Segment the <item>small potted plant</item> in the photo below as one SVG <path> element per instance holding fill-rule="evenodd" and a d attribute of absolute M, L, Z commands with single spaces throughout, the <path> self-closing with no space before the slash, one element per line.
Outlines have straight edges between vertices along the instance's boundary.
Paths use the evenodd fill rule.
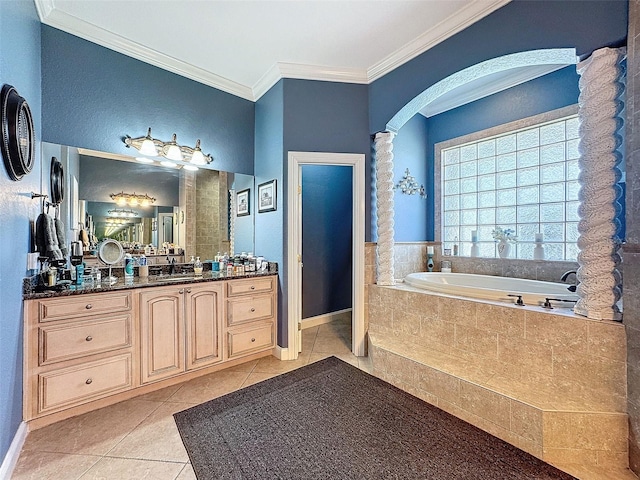
<path fill-rule="evenodd" d="M 508 258 L 511 248 L 511 243 L 515 243 L 517 241 L 517 237 L 514 230 L 509 228 L 505 229 L 501 227 L 496 227 L 492 232 L 492 236 L 498 243 L 498 253 L 501 258 Z"/>

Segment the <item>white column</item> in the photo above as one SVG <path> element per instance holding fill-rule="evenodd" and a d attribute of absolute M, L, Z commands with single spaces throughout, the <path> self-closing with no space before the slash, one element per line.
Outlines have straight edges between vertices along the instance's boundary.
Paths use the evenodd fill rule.
<path fill-rule="evenodd" d="M 579 63 L 577 69 L 580 76 L 579 86 L 580 90 L 579 103 L 580 140 L 579 145 L 580 184 L 579 233 L 578 245 L 580 249 L 578 276 L 580 283 L 577 291 L 580 297 L 574 309 L 575 313 L 594 319 L 611 320 L 621 320 L 621 315 L 617 303 L 621 297 L 621 278 L 618 266 L 621 260 L 618 251 L 616 212 L 620 207 L 618 200 L 621 193 L 617 183 L 621 175 L 618 165 L 622 157 L 618 149 L 623 141 L 617 132 L 623 124 L 619 114 L 622 109 L 622 103 L 619 98 L 625 89 L 620 79 L 624 73 L 620 63 L 624 56 L 624 49 L 603 48 L 594 52 L 589 58 Z"/>
<path fill-rule="evenodd" d="M 375 139 L 376 192 L 378 238 L 377 243 L 377 285 L 394 285 L 394 208 L 393 155 L 393 139 L 396 134 L 389 132 L 381 132 L 376 134 Z"/>

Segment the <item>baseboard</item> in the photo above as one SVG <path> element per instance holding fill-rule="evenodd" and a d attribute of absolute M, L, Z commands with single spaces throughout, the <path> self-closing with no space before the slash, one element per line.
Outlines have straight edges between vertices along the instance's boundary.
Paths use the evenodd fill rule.
<path fill-rule="evenodd" d="M 279 346 L 280 345 L 276 345 L 273 349 L 272 354 L 275 357 L 279 360 L 288 360 L 289 350 L 288 348 L 284 348 Z"/>
<path fill-rule="evenodd" d="M 28 431 L 27 423 L 21 422 L 18 428 L 0 468 L 0 480 L 10 480 L 16 465 L 22 448 L 26 439 Z"/>
<path fill-rule="evenodd" d="M 333 322 L 343 315 L 352 312 L 352 308 L 348 308 L 342 310 L 325 314 L 307 318 L 301 321 L 301 329 L 311 328 L 320 325 Z"/>

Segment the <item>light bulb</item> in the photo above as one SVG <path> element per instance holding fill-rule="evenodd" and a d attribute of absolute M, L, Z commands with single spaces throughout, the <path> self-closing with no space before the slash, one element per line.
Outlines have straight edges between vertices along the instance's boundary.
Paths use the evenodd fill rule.
<path fill-rule="evenodd" d="M 149 199 L 146 198 L 142 200 L 141 205 L 141 206 L 146 207 L 150 205 L 150 203 Z"/>
<path fill-rule="evenodd" d="M 149 158 L 143 157 L 135 157 L 136 161 L 140 162 L 141 163 L 145 163 L 147 164 L 154 163 L 154 160 Z"/>
<path fill-rule="evenodd" d="M 167 143 L 163 148 L 162 152 L 165 157 L 172 160 L 179 161 L 183 161 L 183 156 L 181 151 L 177 144 L 177 138 L 176 134 L 173 134 L 172 141 Z"/>
<path fill-rule="evenodd" d="M 123 196 L 119 196 L 116 201 L 117 205 L 122 206 L 126 206 L 127 202 L 126 198 Z"/>
<path fill-rule="evenodd" d="M 200 146 L 200 139 L 198 139 L 196 143 L 196 145 L 191 157 L 191 163 L 195 165 L 204 165 L 207 163 L 205 157 L 202 152 Z"/>
<path fill-rule="evenodd" d="M 167 167 L 174 168 L 178 165 L 177 164 L 171 161 L 167 161 L 165 160 L 160 162 L 161 165 Z"/>
<path fill-rule="evenodd" d="M 139 151 L 144 155 L 153 156 L 157 156 L 157 150 L 155 145 L 151 136 L 151 128 L 149 128 L 147 135 L 143 141 L 140 147 Z"/>
<path fill-rule="evenodd" d="M 182 166 L 185 170 L 192 171 L 196 171 L 200 169 L 198 167 L 194 165 L 187 164 Z"/>

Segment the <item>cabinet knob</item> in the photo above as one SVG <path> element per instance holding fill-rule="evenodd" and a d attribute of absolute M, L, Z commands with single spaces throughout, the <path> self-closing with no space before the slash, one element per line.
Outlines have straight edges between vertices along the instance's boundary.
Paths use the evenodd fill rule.
<path fill-rule="evenodd" d="M 251 290 L 255 290 L 255 286 L 253 284 L 250 288 Z"/>
<path fill-rule="evenodd" d="M 256 340 L 257 339 L 253 338 L 252 337 L 251 342 L 255 342 Z"/>
<path fill-rule="evenodd" d="M 252 307 L 250 310 L 251 312 L 255 312 L 255 308 Z"/>
<path fill-rule="evenodd" d="M 93 339 L 91 335 L 88 335 L 85 340 L 88 342 L 92 341 Z"/>
<path fill-rule="evenodd" d="M 92 309 L 93 305 L 92 307 L 92 304 L 87 304 L 85 307 L 87 310 Z"/>
<path fill-rule="evenodd" d="M 191 293 L 192 290 L 189 288 L 188 290 L 187 288 L 187 293 Z"/>
<path fill-rule="evenodd" d="M 88 385 L 92 383 L 92 379 L 90 378 L 88 378 L 85 383 Z"/>
<path fill-rule="evenodd" d="M 180 292 L 178 293 L 183 294 L 184 293 L 184 289 L 182 289 L 178 291 Z"/>

